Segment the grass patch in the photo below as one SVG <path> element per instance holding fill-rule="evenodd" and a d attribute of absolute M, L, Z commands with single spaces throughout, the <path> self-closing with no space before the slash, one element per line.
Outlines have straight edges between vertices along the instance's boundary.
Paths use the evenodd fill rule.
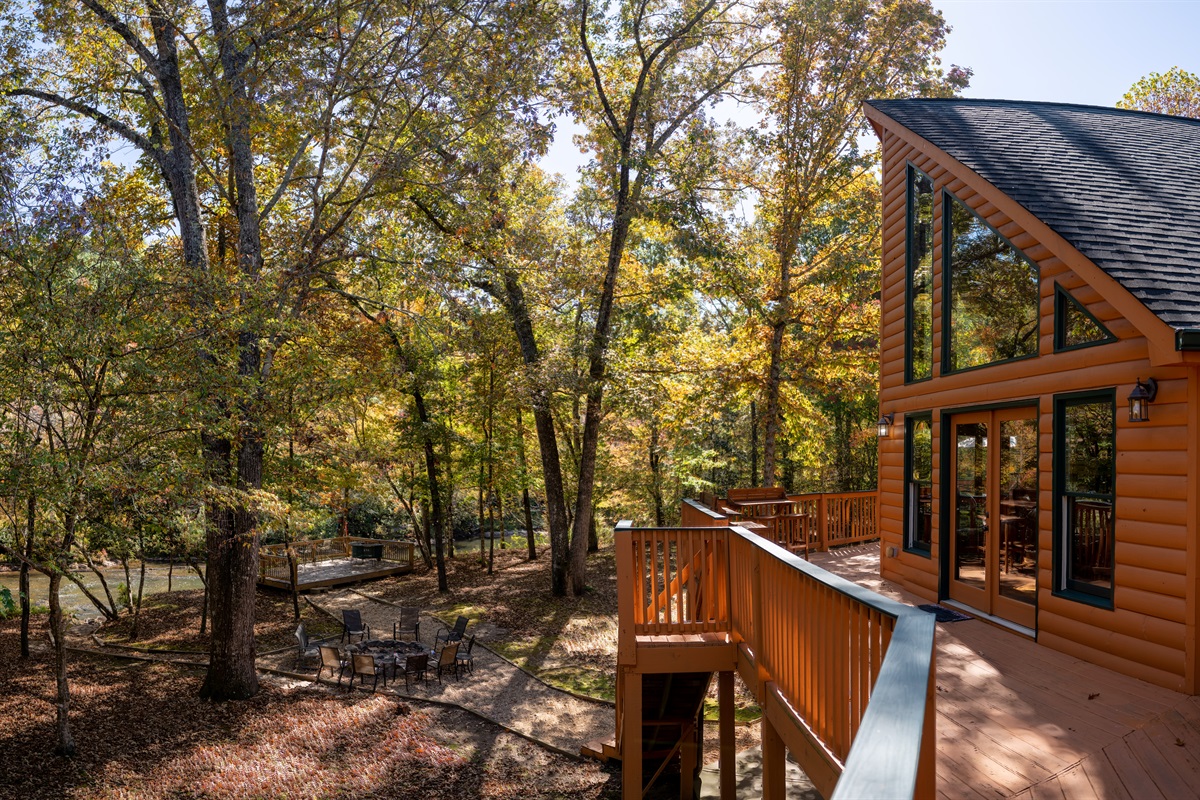
<path fill-rule="evenodd" d="M 743 705 L 735 702 L 734 717 L 736 724 L 748 724 L 759 720 L 762 716 L 762 710 L 758 705 L 749 703 Z M 719 706 L 717 701 L 706 698 L 704 704 L 704 720 L 709 721 L 717 721 L 719 717 Z"/>
<path fill-rule="evenodd" d="M 559 688 L 582 695 L 615 702 L 615 675 L 610 672 L 585 667 L 571 666 L 560 666 L 539 671 L 536 674 L 548 683 Z"/>

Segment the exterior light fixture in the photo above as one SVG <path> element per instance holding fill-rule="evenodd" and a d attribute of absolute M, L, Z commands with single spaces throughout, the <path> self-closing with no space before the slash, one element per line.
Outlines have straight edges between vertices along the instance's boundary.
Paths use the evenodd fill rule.
<path fill-rule="evenodd" d="M 878 428 L 878 437 L 882 439 L 890 436 L 892 427 L 894 420 L 894 413 L 890 413 L 882 415 L 877 424 Z"/>
<path fill-rule="evenodd" d="M 1128 397 L 1129 407 L 1129 422 L 1144 422 L 1149 420 L 1148 405 L 1154 401 L 1157 391 L 1157 383 L 1155 379 L 1149 377 L 1145 383 L 1138 378 L 1135 387 Z"/>

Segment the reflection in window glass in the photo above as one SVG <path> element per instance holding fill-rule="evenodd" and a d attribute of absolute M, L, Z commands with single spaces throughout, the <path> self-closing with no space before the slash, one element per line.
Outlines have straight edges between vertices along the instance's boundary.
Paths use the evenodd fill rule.
<path fill-rule="evenodd" d="M 1022 419 L 1001 420 L 999 442 L 1000 475 L 999 498 L 1002 572 L 999 589 L 1000 595 L 1032 605 L 1036 602 L 1036 586 L 1038 551 L 1038 425 L 1035 419 Z"/>
<path fill-rule="evenodd" d="M 933 451 L 931 418 L 927 416 L 916 417 L 906 416 L 906 425 L 908 456 L 908 472 L 906 476 L 908 512 L 906 538 L 907 546 L 913 549 L 930 550 L 932 540 L 932 455 Z"/>
<path fill-rule="evenodd" d="M 1056 348 L 1061 349 L 1107 342 L 1115 339 L 1111 333 L 1088 313 L 1079 303 L 1064 290 L 1060 288 L 1058 292 L 1057 312 L 1058 316 Z"/>
<path fill-rule="evenodd" d="M 950 288 L 949 369 L 953 371 L 1036 354 L 1038 343 L 1039 272 L 1036 266 L 956 198 L 946 194 L 943 209 L 951 215 L 948 237 Z"/>
<path fill-rule="evenodd" d="M 1060 404 L 1058 423 L 1061 429 L 1059 519 L 1062 546 L 1060 555 L 1064 569 L 1060 583 L 1062 587 L 1111 598 L 1114 547 L 1113 532 L 1115 489 L 1114 481 L 1115 437 L 1115 401 L 1109 398 L 1065 401 Z"/>
<path fill-rule="evenodd" d="M 953 578 L 980 589 L 986 588 L 985 566 L 988 528 L 987 494 L 988 480 L 988 426 L 984 423 L 960 423 L 955 425 L 954 506 L 954 527 L 955 545 Z"/>
<path fill-rule="evenodd" d="M 908 175 L 907 276 L 908 328 L 908 380 L 920 380 L 931 376 L 933 345 L 932 325 L 933 319 L 932 301 L 933 283 L 933 187 L 931 179 L 910 165 Z"/>

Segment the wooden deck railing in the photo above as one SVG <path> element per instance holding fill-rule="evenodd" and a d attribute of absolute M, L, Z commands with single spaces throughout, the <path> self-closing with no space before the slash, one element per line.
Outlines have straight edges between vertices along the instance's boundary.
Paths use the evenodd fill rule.
<path fill-rule="evenodd" d="M 932 797 L 934 784 L 934 620 L 932 615 L 894 602 L 814 566 L 743 528 L 635 529 L 623 522 L 617 529 L 618 600 L 620 617 L 619 662 L 629 663 L 639 636 L 727 632 L 739 648 L 739 672 L 764 709 L 765 715 L 822 794 L 834 797 Z"/>
<path fill-rule="evenodd" d="M 816 529 L 813 533 L 817 542 L 815 549 L 824 551 L 831 547 L 863 542 L 878 538 L 879 532 L 877 521 L 878 491 L 862 492 L 804 494 L 789 495 L 789 499 L 799 504 L 803 513 L 810 514 L 815 523 Z"/>
<path fill-rule="evenodd" d="M 792 513 L 775 515 L 768 519 L 767 538 L 799 551 L 801 543 L 807 543 L 807 550 L 825 551 L 833 547 L 870 541 L 879 538 L 878 515 L 878 491 L 863 492 L 796 494 L 786 496 L 795 509 Z M 721 500 L 713 498 L 704 498 L 700 501 L 684 500 L 681 510 L 681 525 L 702 527 L 738 524 L 736 519 L 732 521 L 715 509 L 721 505 Z M 704 501 L 711 500 L 713 506 Z"/>
<path fill-rule="evenodd" d="M 295 569 L 299 564 L 351 557 L 352 545 L 356 543 L 366 543 L 382 546 L 382 560 L 412 566 L 414 555 L 414 545 L 410 542 L 344 536 L 325 539 L 300 540 L 293 542 L 260 546 L 260 581 L 270 578 L 294 584 L 297 579 Z M 289 549 L 294 556 L 294 563 L 288 557 Z"/>

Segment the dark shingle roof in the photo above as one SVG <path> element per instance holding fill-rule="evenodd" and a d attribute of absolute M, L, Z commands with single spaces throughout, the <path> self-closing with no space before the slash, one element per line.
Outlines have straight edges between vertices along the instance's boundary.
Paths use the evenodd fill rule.
<path fill-rule="evenodd" d="M 1200 120 L 1108 108 L 1054 103 L 959 99 L 870 100 L 869 104 L 951 155 L 1025 207 L 1121 284 L 1173 328 L 1200 328 Z"/>

